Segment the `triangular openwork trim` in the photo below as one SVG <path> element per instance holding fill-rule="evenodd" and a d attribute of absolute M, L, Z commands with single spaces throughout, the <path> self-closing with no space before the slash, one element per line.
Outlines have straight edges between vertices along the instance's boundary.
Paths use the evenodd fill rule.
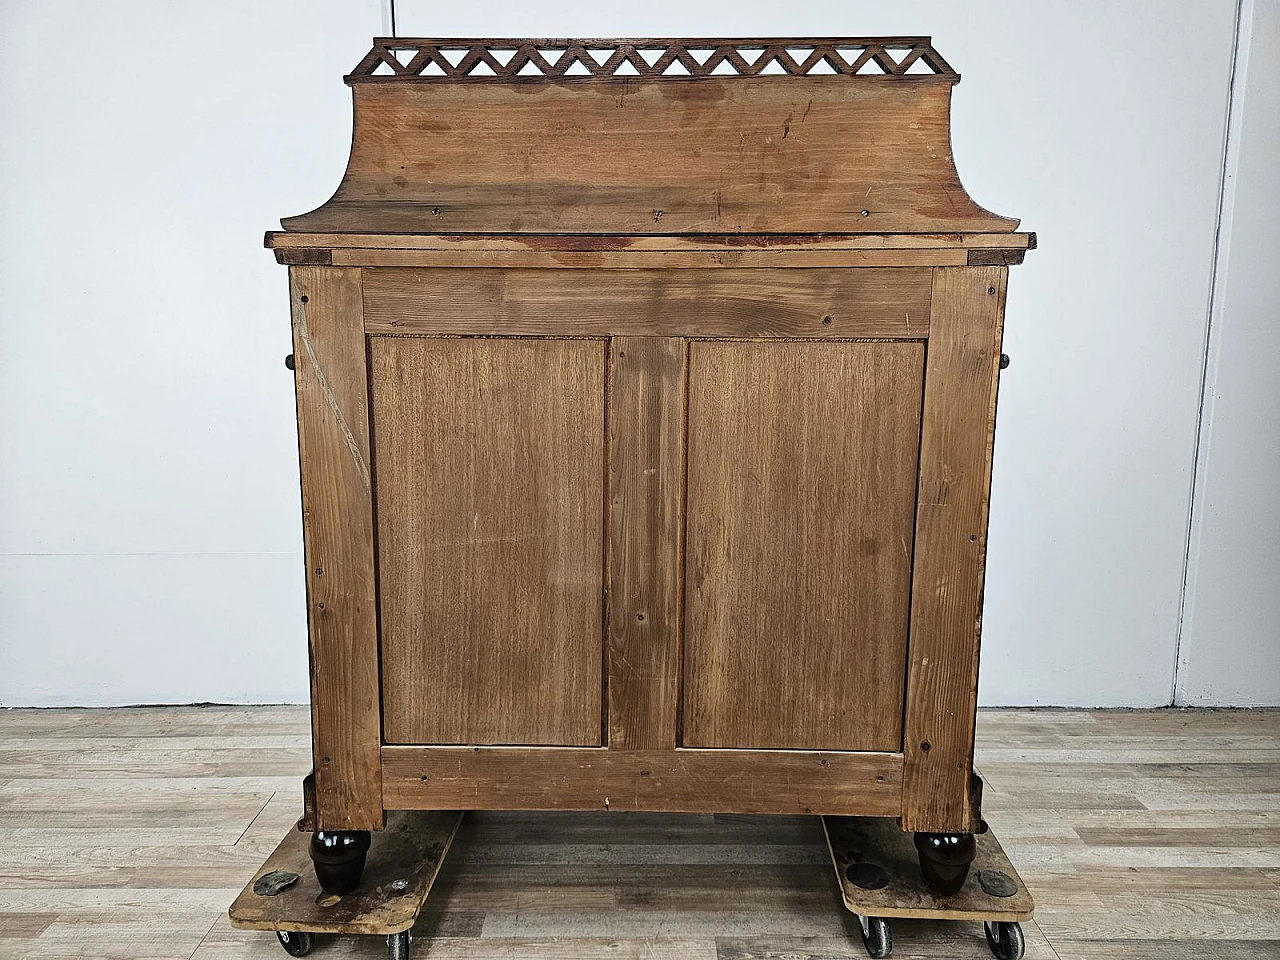
<path fill-rule="evenodd" d="M 886 38 L 617 40 L 586 39 L 484 40 L 380 38 L 346 81 L 350 83 L 413 82 L 586 80 L 612 78 L 677 79 L 759 75 L 826 76 L 833 78 L 927 80 L 941 77 L 955 83 L 960 77 L 931 46 L 931 37 Z"/>

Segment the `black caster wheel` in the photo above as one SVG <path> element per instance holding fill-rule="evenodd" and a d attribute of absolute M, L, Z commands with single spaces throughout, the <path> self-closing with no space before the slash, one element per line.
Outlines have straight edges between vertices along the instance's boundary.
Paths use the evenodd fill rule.
<path fill-rule="evenodd" d="M 409 960 L 412 937 L 410 931 L 404 931 L 399 933 L 389 935 L 387 939 L 389 960 Z"/>
<path fill-rule="evenodd" d="M 859 915 L 858 918 L 861 926 L 863 942 L 869 956 L 873 958 L 888 958 L 892 951 L 892 939 L 891 930 L 888 923 L 884 918 L 874 917 L 867 917 Z"/>
<path fill-rule="evenodd" d="M 970 833 L 915 833 L 914 844 L 917 850 L 922 877 L 928 889 L 933 893 L 940 896 L 955 895 L 963 886 L 976 852 L 974 835 Z"/>
<path fill-rule="evenodd" d="M 277 937 L 282 947 L 288 955 L 295 957 L 303 957 L 310 953 L 314 945 L 314 934 L 306 932 L 277 931 Z"/>
<path fill-rule="evenodd" d="M 987 942 L 992 953 L 999 960 L 1021 960 L 1025 951 L 1025 943 L 1022 928 L 1018 922 L 984 921 Z"/>
<path fill-rule="evenodd" d="M 319 885 L 328 894 L 340 896 L 350 893 L 358 887 L 362 876 L 371 839 L 369 831 L 319 831 L 313 834 L 309 850 Z"/>

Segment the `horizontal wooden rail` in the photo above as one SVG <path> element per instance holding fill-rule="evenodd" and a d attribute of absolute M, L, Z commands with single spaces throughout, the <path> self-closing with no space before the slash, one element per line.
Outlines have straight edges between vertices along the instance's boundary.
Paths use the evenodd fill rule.
<path fill-rule="evenodd" d="M 265 234 L 264 246 L 271 249 L 300 248 L 328 248 L 481 251 L 700 251 L 771 250 L 778 251 L 916 249 L 1035 249 L 1037 236 L 1032 232 L 949 234 L 754 234 L 661 236 L 657 235 L 469 234 L 359 234 L 270 231 Z"/>
<path fill-rule="evenodd" d="M 875 338 L 921 339 L 927 336 L 932 274 L 926 269 L 807 270 L 803 271 L 736 270 L 626 271 L 464 269 L 417 270 L 373 267 L 362 272 L 366 329 L 372 335 L 464 335 Z"/>
<path fill-rule="evenodd" d="M 384 801 L 389 809 L 455 809 L 588 810 L 802 814 L 835 814 L 896 817 L 901 813 L 902 754 L 893 753 L 855 753 L 772 750 L 688 749 L 632 752 L 596 748 L 425 746 L 383 746 L 382 757 Z"/>

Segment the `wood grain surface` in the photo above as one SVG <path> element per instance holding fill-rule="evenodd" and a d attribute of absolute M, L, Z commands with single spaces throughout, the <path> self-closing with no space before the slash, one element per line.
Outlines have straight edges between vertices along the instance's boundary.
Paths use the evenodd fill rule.
<path fill-rule="evenodd" d="M 377 268 L 364 271 L 365 327 L 370 334 L 467 334 L 471 335 L 779 337 L 845 338 L 854 337 L 925 337 L 928 332 L 932 274 L 928 269 L 806 270 L 508 270 L 481 268 L 425 270 Z"/>
<path fill-rule="evenodd" d="M 673 270 L 735 268 L 768 268 L 930 267 L 964 265 L 983 255 L 989 258 L 986 262 L 1020 262 L 1021 251 L 995 250 L 965 250 L 942 248 L 881 250 L 867 249 L 841 250 L 769 250 L 765 249 L 644 251 L 632 250 L 571 251 L 537 250 L 499 250 L 485 251 L 340 249 L 322 250 L 287 248 L 276 251 L 278 263 L 313 263 L 316 256 L 333 265 L 384 267 L 588 269 L 627 270 Z"/>
<path fill-rule="evenodd" d="M 615 337 L 610 345 L 610 368 L 608 522 L 609 544 L 607 564 L 608 626 L 606 653 L 608 680 L 608 747 L 613 750 L 673 750 L 677 745 L 681 600 L 684 471 L 685 341 L 677 338 Z"/>
<path fill-rule="evenodd" d="M 1017 250 L 1036 249 L 1035 232 L 988 233 L 828 234 L 775 233 L 739 235 L 628 235 L 534 234 L 416 234 L 266 232 L 263 245 L 274 250 L 305 249 L 408 251 L 461 254 L 514 253 L 594 253 L 605 252 L 654 253 L 683 252 L 725 253 L 743 250 L 780 253 L 928 250 Z"/>
<path fill-rule="evenodd" d="M 926 368 L 915 527 L 916 562 L 912 580 L 908 678 L 903 749 L 906 757 L 903 826 L 913 831 L 964 832 L 976 830 L 979 811 L 974 808 L 968 787 L 972 764 L 992 452 L 1007 267 L 972 267 L 935 269 L 932 323 Z"/>
<path fill-rule="evenodd" d="M 309 714 L 305 706 L 0 711 L 0 826 L 10 843 L 0 867 L 0 958 L 281 960 L 274 933 L 231 929 L 225 910 L 300 814 L 299 779 L 310 766 Z M 977 763 L 986 780 L 985 813 L 1036 901 L 1036 921 L 1025 925 L 1029 960 L 1270 960 L 1280 954 L 1280 849 L 1247 834 L 1280 818 L 1280 711 L 1133 711 L 998 710 L 978 713 Z M 818 817 L 716 815 L 480 812 L 467 816 L 415 929 L 414 955 L 459 960 L 500 957 L 504 960 L 774 960 L 787 955 L 815 960 L 864 960 L 860 936 L 840 900 Z M 980 923 L 894 920 L 895 956 L 940 960 L 990 960 Z M 386 944 L 377 937 L 325 938 L 313 957 L 385 959 Z"/>
<path fill-rule="evenodd" d="M 600 744 L 602 739 L 603 547 L 605 343 L 589 340 L 373 338 L 370 361 L 377 481 L 384 727 L 386 743 Z"/>
<path fill-rule="evenodd" d="M 290 275 L 309 626 L 317 825 L 321 830 L 379 829 L 383 822 L 379 758 L 381 727 L 368 403 L 364 338 L 361 328 L 362 299 L 359 269 L 293 266 Z"/>
<path fill-rule="evenodd" d="M 352 153 L 342 182 L 332 200 L 313 212 L 281 221 L 287 230 L 311 232 L 416 233 L 590 233 L 594 234 L 1011 232 L 1018 222 L 985 211 L 966 195 L 955 168 L 950 143 L 950 82 L 925 79 L 849 82 L 835 77 L 761 77 L 645 82 L 628 79 L 538 83 L 362 84 L 353 90 L 355 117 Z"/>
<path fill-rule="evenodd" d="M 844 750 L 899 750 L 912 556 L 912 533 L 924 346 L 919 343 L 695 343 L 690 346 L 689 373 L 686 613 L 684 656 L 683 744 L 702 747 L 772 747 Z"/>
<path fill-rule="evenodd" d="M 901 803 L 901 754 L 882 753 L 829 753 L 795 750 L 666 750 L 638 751 L 605 749 L 387 746 L 382 753 L 388 805 L 395 807 L 543 810 L 601 809 L 618 811 L 786 813 L 848 813 L 867 810 L 871 816 L 894 816 Z"/>

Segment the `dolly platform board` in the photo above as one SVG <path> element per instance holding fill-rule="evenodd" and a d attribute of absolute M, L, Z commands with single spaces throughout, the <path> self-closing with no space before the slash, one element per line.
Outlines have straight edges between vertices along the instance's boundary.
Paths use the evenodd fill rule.
<path fill-rule="evenodd" d="M 915 845 L 891 819 L 825 816 L 821 819 L 845 906 L 860 919 L 866 948 L 872 957 L 887 957 L 893 946 L 887 918 L 984 921 L 990 948 L 999 960 L 1015 960 L 1023 954 L 1021 922 L 1033 919 L 1034 901 L 993 832 L 986 830 L 976 834 L 972 868 L 957 891 L 943 897 L 931 891 L 921 876 Z"/>
<path fill-rule="evenodd" d="M 275 931 L 288 954 L 300 957 L 309 951 L 316 934 L 363 934 L 387 936 L 391 960 L 408 960 L 409 931 L 417 919 L 458 829 L 464 813 L 453 811 L 420 812 L 408 811 L 390 814 L 385 829 L 372 837 L 360 888 L 346 895 L 327 894 L 320 886 L 312 870 L 308 834 L 292 828 L 230 907 L 229 916 L 233 928 Z"/>

